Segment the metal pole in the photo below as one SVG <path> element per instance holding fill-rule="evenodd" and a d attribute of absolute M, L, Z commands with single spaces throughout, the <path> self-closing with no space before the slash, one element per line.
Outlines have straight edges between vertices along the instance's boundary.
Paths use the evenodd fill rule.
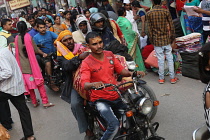
<path fill-rule="evenodd" d="M 9 5 L 9 3 L 8 5 L 6 0 L 4 0 L 4 3 L 6 8 L 7 16 L 9 16 L 9 7 L 8 9 Z"/>

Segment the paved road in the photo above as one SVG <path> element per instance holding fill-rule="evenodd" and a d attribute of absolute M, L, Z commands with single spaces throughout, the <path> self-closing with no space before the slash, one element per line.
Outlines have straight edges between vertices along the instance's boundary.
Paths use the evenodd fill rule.
<path fill-rule="evenodd" d="M 202 96 L 202 92 L 205 86 L 200 81 L 188 78 L 182 76 L 178 76 L 180 80 L 177 84 L 173 85 L 169 83 L 169 77 L 166 77 L 166 83 L 160 86 L 157 82 L 158 77 L 155 73 L 150 73 L 143 79 L 147 81 L 151 88 L 155 91 L 156 95 L 160 102 L 160 105 L 158 109 L 158 112 L 154 120 L 160 122 L 160 127 L 157 134 L 166 138 L 166 140 L 191 140 L 193 130 L 199 126 L 204 123 L 203 111 Z M 48 90 L 49 100 L 57 105 L 56 106 L 48 109 L 44 109 L 41 105 L 37 108 L 33 108 L 32 104 L 28 104 L 29 108 L 30 108 L 32 117 L 34 130 L 37 140 L 83 140 L 84 134 L 79 134 L 76 121 L 73 116 L 70 109 L 70 105 L 60 99 L 58 93 L 54 93 Z M 12 115 L 14 122 L 13 129 L 10 133 L 12 138 L 10 140 L 19 140 L 23 135 L 19 118 L 17 111 L 11 104 Z"/>

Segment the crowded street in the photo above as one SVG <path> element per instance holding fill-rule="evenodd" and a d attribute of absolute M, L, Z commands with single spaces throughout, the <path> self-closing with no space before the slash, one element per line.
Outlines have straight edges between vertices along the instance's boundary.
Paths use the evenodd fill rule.
<path fill-rule="evenodd" d="M 49 0 L 1 0 L 0 5 L 0 140 L 134 140 L 205 140 L 210 139 L 210 6 L 210 0 L 123 0 Z"/>
<path fill-rule="evenodd" d="M 182 76 L 178 76 L 181 80 L 175 85 L 171 85 L 168 81 L 163 85 L 159 85 L 156 81 L 157 75 L 150 72 L 144 79 L 147 83 L 154 91 L 160 103 L 157 114 L 153 120 L 159 122 L 160 126 L 158 130 L 158 134 L 163 137 L 167 140 L 191 140 L 193 131 L 205 123 L 202 97 L 202 93 L 205 86 L 205 84 L 203 84 L 198 80 L 196 80 Z M 78 127 L 76 121 L 71 112 L 70 105 L 64 102 L 59 98 L 60 94 L 52 92 L 51 90 L 47 89 L 49 97 L 54 104 L 55 102 L 55 107 L 47 109 L 47 110 L 42 107 L 33 108 L 31 104 L 28 104 L 31 112 L 34 127 L 35 135 L 39 140 L 83 140 L 84 134 L 79 134 Z M 12 131 L 10 131 L 11 136 L 11 140 L 16 140 L 22 136 L 22 132 L 19 117 L 17 112 L 11 104 L 12 111 L 12 115 L 14 122 Z M 165 78 L 168 80 L 168 77 Z"/>

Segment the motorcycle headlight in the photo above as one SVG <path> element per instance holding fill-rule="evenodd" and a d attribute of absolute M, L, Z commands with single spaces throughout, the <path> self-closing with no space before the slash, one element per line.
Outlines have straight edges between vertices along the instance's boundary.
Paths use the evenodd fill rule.
<path fill-rule="evenodd" d="M 129 70 L 135 70 L 136 66 L 136 63 L 133 61 L 126 61 L 127 65 Z"/>
<path fill-rule="evenodd" d="M 153 106 L 153 102 L 149 99 L 147 98 L 143 98 L 139 100 L 138 103 L 140 113 L 141 113 L 145 115 L 149 114 L 152 110 Z"/>

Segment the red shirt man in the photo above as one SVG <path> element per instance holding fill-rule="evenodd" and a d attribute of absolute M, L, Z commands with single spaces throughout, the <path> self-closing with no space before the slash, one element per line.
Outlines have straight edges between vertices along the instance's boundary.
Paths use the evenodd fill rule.
<path fill-rule="evenodd" d="M 116 72 L 119 74 L 121 73 L 124 68 L 122 66 L 119 61 L 114 56 L 112 52 L 108 51 L 103 51 L 104 56 L 103 61 L 101 61 L 95 58 L 91 55 L 88 56 L 82 63 L 81 69 L 82 75 L 81 77 L 82 81 L 82 83 L 83 87 L 85 83 L 87 82 L 91 83 L 96 82 L 102 81 L 100 82 L 106 83 L 117 84 L 117 82 L 114 76 L 115 71 Z M 110 88 L 106 88 L 99 91 L 97 90 L 92 90 L 90 100 L 93 102 L 97 100 L 98 99 L 104 99 L 113 101 L 119 98 L 118 93 L 114 91 L 110 91 L 109 92 Z"/>
<path fill-rule="evenodd" d="M 87 45 L 91 50 L 91 54 L 84 60 L 83 61 L 81 67 L 81 77 L 82 85 L 84 89 L 89 90 L 93 87 L 97 88 L 105 86 L 104 85 L 104 83 L 107 83 L 116 84 L 117 82 L 114 75 L 114 71 L 124 76 L 131 76 L 133 72 L 128 72 L 130 71 L 124 69 L 119 62 L 114 56 L 112 52 L 106 51 L 103 50 L 103 42 L 99 34 L 95 32 L 91 32 L 87 34 L 86 39 Z M 109 92 L 110 88 L 105 88 L 101 90 L 92 90 L 92 92 L 90 96 L 90 100 L 95 103 L 96 108 L 99 112 L 106 122 L 108 127 L 107 128 L 102 137 L 101 140 L 113 139 L 117 132 L 119 127 L 119 121 L 116 117 L 113 110 L 124 109 L 126 108 L 125 105 L 119 97 L 117 93 L 114 91 L 110 91 Z M 138 74 L 146 75 L 144 73 L 144 72 L 138 72 Z M 97 100 L 99 99 L 104 99 L 102 100 Z"/>

